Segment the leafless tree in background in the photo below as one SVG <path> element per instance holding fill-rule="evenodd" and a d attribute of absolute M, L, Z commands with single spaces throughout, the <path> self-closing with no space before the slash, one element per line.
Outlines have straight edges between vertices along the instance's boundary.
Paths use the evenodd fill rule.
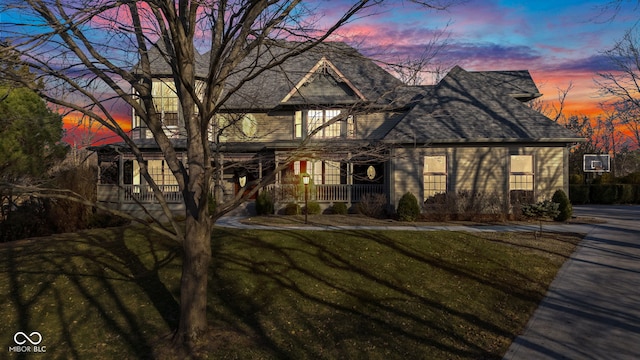
<path fill-rule="evenodd" d="M 604 52 L 604 54 L 608 59 L 614 68 L 614 71 L 599 73 L 596 82 L 603 94 L 607 96 L 611 96 L 615 99 L 612 104 L 613 108 L 621 122 L 629 131 L 636 146 L 640 147 L 640 117 L 636 116 L 640 113 L 640 49 L 638 46 L 638 37 L 635 30 L 631 30 L 626 33 L 622 39 L 615 43 L 611 49 Z"/>

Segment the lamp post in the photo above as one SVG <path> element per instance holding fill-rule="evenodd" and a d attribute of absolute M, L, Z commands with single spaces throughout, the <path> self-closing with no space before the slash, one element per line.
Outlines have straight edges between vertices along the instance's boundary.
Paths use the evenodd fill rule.
<path fill-rule="evenodd" d="M 308 187 L 310 178 L 309 174 L 306 173 L 302 175 L 303 182 L 305 190 L 305 224 L 309 223 L 308 222 Z"/>

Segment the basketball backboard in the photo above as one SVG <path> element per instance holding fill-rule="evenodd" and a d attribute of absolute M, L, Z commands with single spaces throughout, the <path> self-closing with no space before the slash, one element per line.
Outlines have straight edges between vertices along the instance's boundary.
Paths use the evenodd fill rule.
<path fill-rule="evenodd" d="M 585 154 L 583 157 L 583 172 L 596 172 L 600 173 L 605 172 L 610 172 L 610 154 Z"/>

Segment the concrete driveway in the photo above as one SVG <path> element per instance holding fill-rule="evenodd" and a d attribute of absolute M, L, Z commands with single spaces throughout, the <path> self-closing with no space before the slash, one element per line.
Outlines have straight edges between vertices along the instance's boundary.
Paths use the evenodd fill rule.
<path fill-rule="evenodd" d="M 640 206 L 575 206 L 573 215 L 597 218 L 606 221 L 594 225 L 571 258 L 564 264 L 540 305 L 528 323 L 523 334 L 514 341 L 503 359 L 640 359 Z"/>

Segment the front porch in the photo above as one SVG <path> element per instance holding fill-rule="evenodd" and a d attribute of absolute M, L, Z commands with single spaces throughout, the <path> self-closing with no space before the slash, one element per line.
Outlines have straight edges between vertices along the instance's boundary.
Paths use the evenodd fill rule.
<path fill-rule="evenodd" d="M 349 206 L 362 201 L 366 194 L 384 194 L 388 200 L 389 190 L 385 180 L 386 166 L 383 162 L 369 163 L 362 161 L 353 161 L 349 154 L 331 154 L 332 158 L 319 160 L 310 156 L 295 161 L 269 151 L 253 151 L 256 149 L 246 149 L 252 151 L 244 152 L 224 153 L 215 174 L 218 180 L 212 186 L 212 194 L 221 202 L 233 200 L 239 192 L 244 192 L 269 175 L 273 175 L 271 182 L 258 191 L 270 194 L 277 208 L 292 202 L 302 204 L 305 199 L 305 187 L 302 183 L 301 174 L 309 174 L 311 182 L 306 188 L 308 201 L 318 202 L 323 209 L 341 201 Z M 105 147 L 98 150 L 99 176 L 97 187 L 97 198 L 99 202 L 111 208 L 130 213 L 142 214 L 146 216 L 156 213 L 162 209 L 151 187 L 141 173 L 141 166 L 131 154 L 119 148 Z M 161 155 L 155 151 L 145 153 L 144 162 L 151 178 L 157 184 L 172 212 L 177 215 L 183 213 L 185 209 L 183 197 L 176 180 Z M 186 154 L 180 154 L 181 161 L 186 161 Z M 286 161 L 287 165 L 283 167 L 278 165 Z M 348 157 L 352 161 L 343 161 Z M 247 204 L 253 203 L 250 199 Z"/>

